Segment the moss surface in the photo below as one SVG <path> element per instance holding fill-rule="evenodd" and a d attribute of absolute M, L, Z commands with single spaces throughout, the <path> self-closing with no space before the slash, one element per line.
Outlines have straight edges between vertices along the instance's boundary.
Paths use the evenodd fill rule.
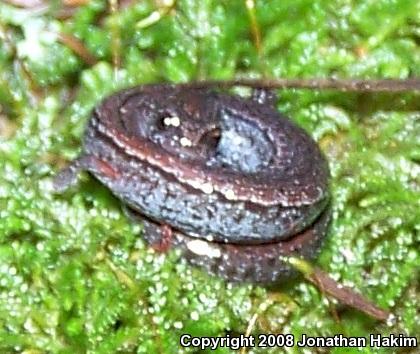
<path fill-rule="evenodd" d="M 374 321 L 361 314 L 329 302 L 315 287 L 299 279 L 274 289 L 228 284 L 185 264 L 174 251 L 160 256 L 146 247 L 141 237 L 141 225 L 132 225 L 122 213 L 120 203 L 92 177 L 84 175 L 78 187 L 58 197 L 50 193 L 49 184 L 56 171 L 79 152 L 82 133 L 90 111 L 102 97 L 121 88 L 147 82 L 186 81 L 194 79 L 244 77 L 312 77 L 403 78 L 420 75 L 420 3 L 415 0 L 282 0 L 258 1 L 255 10 L 248 11 L 244 1 L 178 0 L 172 9 L 162 7 L 163 1 L 121 1 L 121 8 L 111 11 L 107 1 L 93 0 L 82 6 L 64 9 L 57 0 L 35 9 L 0 5 L 0 352 L 32 353 L 179 353 L 179 337 L 183 332 L 205 336 L 244 333 L 254 313 L 259 315 L 251 333 L 290 333 L 295 334 L 365 336 L 371 333 L 420 334 L 418 273 L 420 261 L 419 252 L 420 196 L 419 189 L 420 133 L 419 94 L 365 94 L 291 90 L 280 92 L 279 108 L 312 134 L 328 157 L 333 175 L 334 221 L 318 264 L 335 278 L 355 288 L 396 315 L 397 320 L 388 326 Z M 97 62 L 89 64 L 56 34 L 69 34 L 78 38 Z M 407 349 L 336 349 L 330 353 L 408 353 Z M 254 15 L 261 32 L 261 46 L 253 39 L 251 22 Z M 330 351 L 289 348 L 288 353 L 324 353 Z M 219 349 L 217 353 L 229 353 L 229 349 Z M 271 352 L 263 348 L 249 352 Z"/>

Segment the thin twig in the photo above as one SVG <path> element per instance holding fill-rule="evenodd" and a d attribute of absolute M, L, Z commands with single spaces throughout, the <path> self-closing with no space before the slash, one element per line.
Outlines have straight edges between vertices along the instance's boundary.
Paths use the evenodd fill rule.
<path fill-rule="evenodd" d="M 258 64 L 260 68 L 262 76 L 266 77 L 268 72 L 266 62 L 264 56 L 263 57 L 262 39 L 260 27 L 257 18 L 256 13 L 256 9 L 255 0 L 245 0 L 245 6 L 246 6 L 250 23 L 251 31 L 253 39 L 254 46 L 255 46 L 258 58 Z"/>
<path fill-rule="evenodd" d="M 311 282 L 322 289 L 327 294 L 339 300 L 339 302 L 359 310 L 380 321 L 385 321 L 389 319 L 392 313 L 380 308 L 360 294 L 356 293 L 353 289 L 338 283 L 325 272 L 315 266 L 313 273 L 305 277 Z"/>
<path fill-rule="evenodd" d="M 191 82 L 183 84 L 187 87 L 200 88 L 218 87 L 223 88 L 227 88 L 235 86 L 244 86 L 254 88 L 277 89 L 286 89 L 290 88 L 299 89 L 327 89 L 343 91 L 370 92 L 391 92 L 416 91 L 420 91 L 420 78 L 415 77 L 406 79 L 346 79 L 324 78 L 300 79 L 283 78 L 273 79 L 236 79 L 224 81 L 216 80 Z"/>
<path fill-rule="evenodd" d="M 249 337 L 251 334 L 256 322 L 258 317 L 258 313 L 254 313 L 249 322 L 245 333 L 244 335 L 245 337 Z M 240 353 L 241 354 L 246 354 L 247 350 L 247 348 L 246 347 L 242 347 Z"/>
<path fill-rule="evenodd" d="M 317 267 L 313 266 L 305 260 L 295 257 L 288 257 L 284 259 L 287 262 L 297 270 L 303 274 L 306 279 L 318 287 L 322 292 L 335 298 L 341 303 L 356 309 L 380 321 L 386 321 L 393 317 L 390 312 L 380 308 L 360 294 L 354 290 L 337 282 L 329 276 L 330 275 Z"/>
<path fill-rule="evenodd" d="M 245 4 L 247 9 L 249 20 L 250 20 L 251 28 L 254 44 L 256 48 L 259 57 L 261 57 L 262 46 L 261 45 L 261 34 L 259 26 L 257 20 L 255 12 L 255 1 L 253 0 L 245 0 Z"/>
<path fill-rule="evenodd" d="M 92 54 L 80 40 L 75 37 L 71 35 L 60 32 L 61 33 L 57 33 L 57 37 L 59 41 L 68 47 L 74 52 L 87 64 L 91 66 L 96 65 L 97 61 L 96 57 Z"/>
<path fill-rule="evenodd" d="M 119 69 L 121 65 L 121 35 L 118 23 L 116 22 L 117 18 L 116 13 L 117 15 L 119 5 L 117 0 L 109 0 L 109 4 L 110 12 L 114 17 L 114 21 L 111 27 L 111 41 L 112 61 L 114 73 L 114 80 L 118 83 L 118 75 Z"/>

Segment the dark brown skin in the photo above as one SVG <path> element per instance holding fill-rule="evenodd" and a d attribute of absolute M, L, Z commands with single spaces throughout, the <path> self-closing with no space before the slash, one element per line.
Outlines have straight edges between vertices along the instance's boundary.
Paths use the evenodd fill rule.
<path fill-rule="evenodd" d="M 315 142 L 300 128 L 278 113 L 274 107 L 275 97 L 263 90 L 255 90 L 252 97 L 245 98 L 205 88 L 196 88 L 180 85 L 158 84 L 141 86 L 120 92 L 106 99 L 95 110 L 86 130 L 82 155 L 55 179 L 55 189 L 62 190 L 75 183 L 79 170 L 88 170 L 105 185 L 145 222 L 145 239 L 157 248 L 172 246 L 179 247 L 191 262 L 230 280 L 263 283 L 277 282 L 293 274 L 291 267 L 280 260 L 279 256 L 295 255 L 310 259 L 317 255 L 330 220 L 328 183 L 329 173 L 327 164 Z"/>

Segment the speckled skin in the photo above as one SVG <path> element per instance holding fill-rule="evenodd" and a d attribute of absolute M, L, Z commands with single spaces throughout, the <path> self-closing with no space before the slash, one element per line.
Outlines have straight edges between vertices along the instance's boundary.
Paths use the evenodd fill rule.
<path fill-rule="evenodd" d="M 211 274 L 216 275 L 233 282 L 249 282 L 267 285 L 278 282 L 296 275 L 297 271 L 279 257 L 292 256 L 301 257 L 307 260 L 315 259 L 321 249 L 331 216 L 331 210 L 327 207 L 313 224 L 305 230 L 289 239 L 290 240 L 253 245 L 210 242 L 203 240 L 199 240 L 207 246 L 194 244 L 197 240 L 180 232 L 174 231 L 167 247 L 175 247 L 181 250 L 182 254 L 191 264 L 201 267 Z M 144 225 L 144 236 L 147 242 L 152 245 L 160 245 L 165 238 L 164 231 L 157 223 L 130 209 L 125 209 L 126 213 L 131 219 Z M 197 253 L 197 249 L 206 250 L 206 255 Z"/>
<path fill-rule="evenodd" d="M 326 209 L 329 200 L 327 164 L 314 141 L 302 130 L 277 112 L 272 103 L 274 98 L 256 90 L 250 99 L 204 89 L 195 89 L 173 85 L 146 85 L 123 91 L 107 98 L 95 110 L 86 130 L 82 156 L 56 178 L 56 189 L 62 189 L 73 183 L 79 170 L 84 169 L 91 172 L 128 206 L 147 219 L 146 223 L 150 236 L 153 224 L 170 226 L 176 236 L 172 243 L 183 250 L 192 263 L 200 265 L 220 275 L 231 273 L 235 266 L 240 268 L 227 278 L 235 280 L 245 279 L 260 282 L 274 281 L 289 272 L 278 260 L 278 255 L 297 254 L 308 258 L 318 249 L 328 221 Z M 190 240 L 202 240 L 218 248 L 226 257 L 193 256 Z M 252 271 L 245 263 L 257 263 Z M 159 237 L 145 237 L 151 242 Z"/>

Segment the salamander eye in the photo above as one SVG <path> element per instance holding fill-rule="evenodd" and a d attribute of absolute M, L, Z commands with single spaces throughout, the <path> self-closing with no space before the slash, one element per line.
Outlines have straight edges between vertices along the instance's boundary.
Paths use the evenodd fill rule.
<path fill-rule="evenodd" d="M 218 145 L 221 137 L 221 130 L 218 128 L 211 129 L 213 130 L 208 131 L 202 135 L 199 141 L 199 145 L 205 147 L 208 152 L 216 151 Z"/>

